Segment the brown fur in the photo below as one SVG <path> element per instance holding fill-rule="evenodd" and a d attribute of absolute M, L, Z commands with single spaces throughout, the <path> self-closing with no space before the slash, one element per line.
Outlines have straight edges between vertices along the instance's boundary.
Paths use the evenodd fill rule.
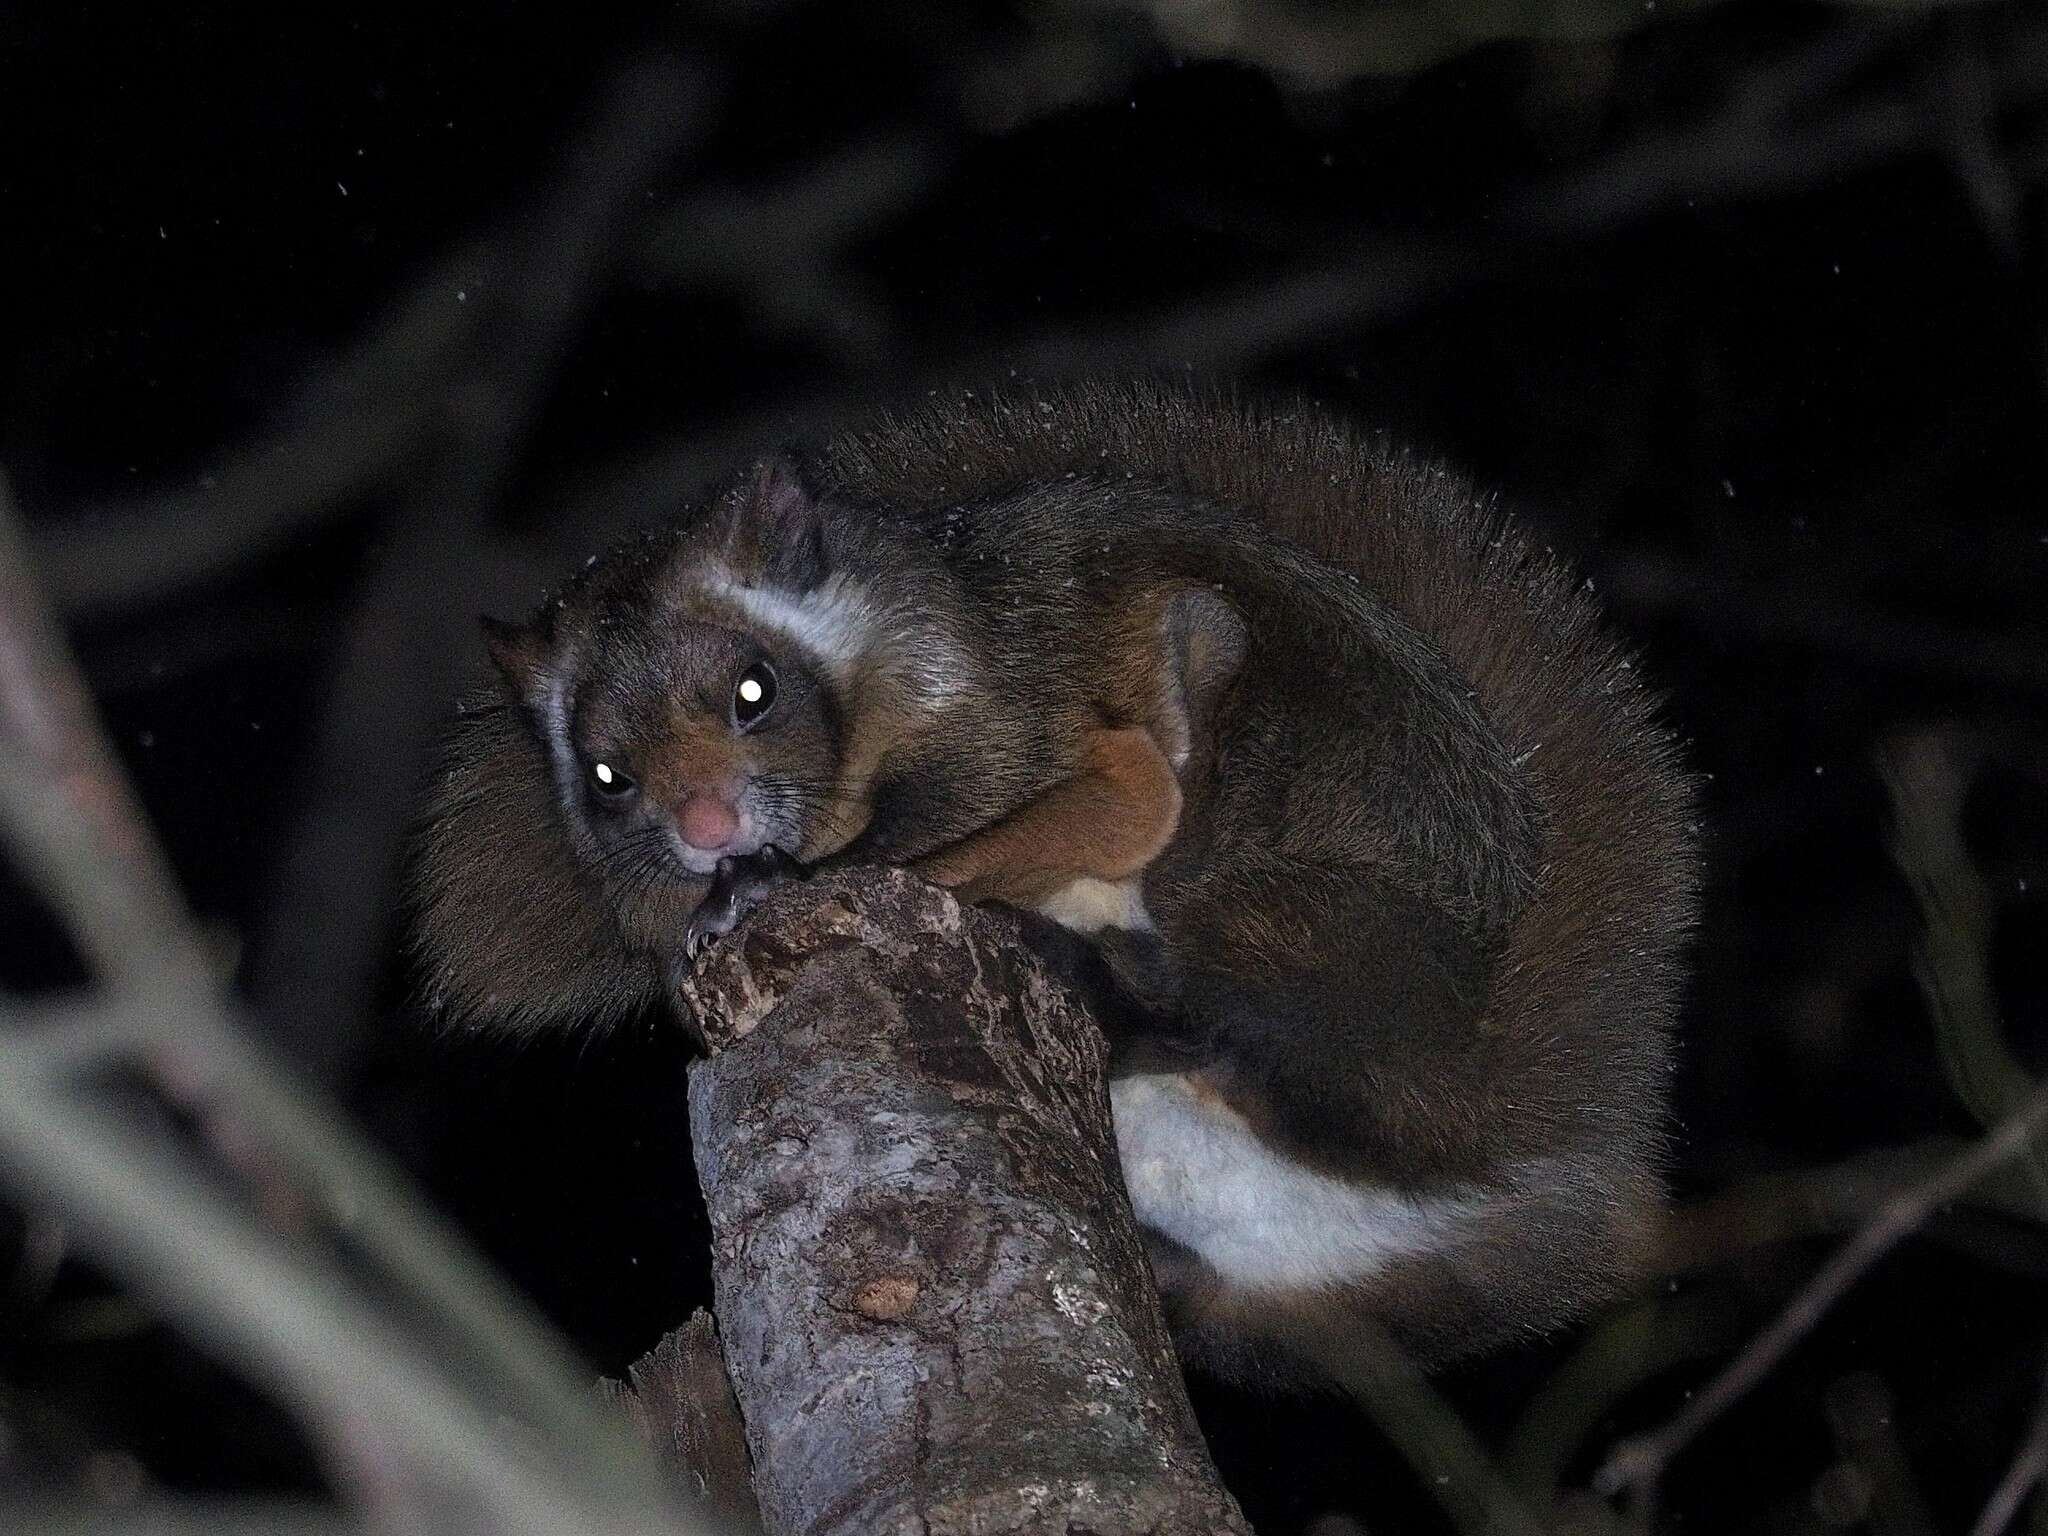
<path fill-rule="evenodd" d="M 1355 1307 L 1431 1359 L 1564 1322 L 1618 1289 L 1636 1269 L 1661 1188 L 1662 1112 L 1684 941 L 1696 906 L 1697 866 L 1690 783 L 1630 656 L 1602 629 L 1596 605 L 1560 564 L 1531 548 L 1494 505 L 1453 473 L 1351 432 L 1307 403 L 1277 409 L 1143 385 L 962 399 L 839 441 L 829 459 L 838 481 L 870 498 L 928 505 L 1076 476 L 1164 484 L 1255 515 L 1268 530 L 1348 572 L 1437 648 L 1485 714 L 1537 815 L 1542 839 L 1520 904 L 1499 928 L 1483 1005 L 1469 1024 L 1434 1034 L 1392 1028 L 1374 1054 L 1379 1137 L 1364 1170 L 1424 1188 L 1445 1177 L 1575 1152 L 1602 1171 L 1546 1199 L 1533 1193 L 1477 1253 L 1409 1264 L 1366 1289 L 1321 1298 L 1310 1321 L 1266 1324 L 1268 1295 L 1233 1295 L 1212 1276 L 1182 1313 L 1182 1343 L 1226 1373 L 1293 1376 L 1258 1339 L 1295 1352 Z M 1214 824 L 1240 822 L 1246 796 L 1271 799 L 1288 785 L 1226 770 L 1215 790 L 1189 789 L 1188 826 L 1146 885 L 1206 888 L 1205 920 L 1182 941 L 1263 963 L 1312 965 L 1338 934 L 1397 942 L 1401 927 L 1354 923 L 1342 897 L 1317 893 L 1318 848 L 1374 835 L 1296 780 L 1275 856 L 1241 861 L 1219 882 Z M 1253 1094 L 1236 1095 L 1235 1108 L 1307 1160 L 1359 1167 L 1358 1148 L 1301 1145 Z M 1405 810 L 1423 824 L 1454 813 L 1455 785 L 1436 781 Z"/>
<path fill-rule="evenodd" d="M 1687 782 L 1628 657 L 1602 633 L 1593 603 L 1458 478 L 1347 432 L 1320 412 L 1140 387 L 962 399 L 834 441 L 815 468 L 815 508 L 791 476 L 770 469 L 673 534 L 612 554 L 530 625 L 503 693 L 460 734 L 422 841 L 419 933 L 441 996 L 459 1013 L 530 1023 L 609 1015 L 655 994 L 663 946 L 704 887 L 677 877 L 625 904 L 595 855 L 581 810 L 517 722 L 537 728 L 547 678 L 570 682 L 580 731 L 609 704 L 674 787 L 733 769 L 787 781 L 802 853 L 913 863 L 973 894 L 1032 901 L 1077 872 L 1113 880 L 1138 870 L 1158 937 L 1107 934 L 1101 945 L 1123 974 L 1146 973 L 1166 1045 L 1203 1066 L 1205 1087 L 1301 1164 L 1403 1191 L 1490 1190 L 1490 1224 L 1458 1245 L 1337 1292 L 1279 1300 L 1178 1265 L 1167 1286 L 1189 1352 L 1232 1375 L 1298 1376 L 1308 1344 L 1355 1314 L 1435 1359 L 1573 1317 L 1624 1281 L 1656 1199 L 1670 1028 L 1696 877 Z M 715 557 L 753 583 L 794 585 L 844 573 L 875 616 L 871 653 L 844 678 L 816 678 L 816 721 L 789 738 L 707 738 L 688 703 L 730 664 L 691 626 L 735 624 L 687 580 Z M 958 675 L 942 709 L 918 690 L 933 665 Z"/>
<path fill-rule="evenodd" d="M 1138 728 L 1103 729 L 1083 741 L 1076 773 L 990 827 L 917 862 L 916 870 L 934 883 L 959 890 L 964 899 L 1031 907 L 1074 880 L 1088 878 L 1114 882 L 1139 874 L 1163 852 L 1177 827 L 1182 798 L 1175 774 L 1151 734 Z"/>

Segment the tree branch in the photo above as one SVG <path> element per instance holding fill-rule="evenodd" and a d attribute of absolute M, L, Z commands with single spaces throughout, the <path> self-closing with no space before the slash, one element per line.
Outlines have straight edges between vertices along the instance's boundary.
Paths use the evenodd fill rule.
<path fill-rule="evenodd" d="M 663 1466 L 671 1486 L 683 1502 L 703 1509 L 730 1533 L 759 1533 L 760 1515 L 742 1423 L 711 1315 L 699 1308 L 684 1326 L 670 1332 L 655 1348 L 630 1367 L 626 1382 L 607 1379 L 599 1384 L 602 1395 L 621 1406 Z"/>
<path fill-rule="evenodd" d="M 2048 1476 L 2048 1374 L 2044 1374 L 2041 1392 L 2031 1419 L 2015 1457 L 1985 1505 L 1972 1529 L 1971 1536 L 1998 1536 L 2008 1528 L 2023 1502 Z"/>
<path fill-rule="evenodd" d="M 623 257 L 619 247 L 642 216 L 650 183 L 707 121 L 703 98 L 713 90 L 703 72 L 668 63 L 645 63 L 620 73 L 597 98 L 597 119 L 564 149 L 548 195 L 514 229 L 485 245 L 465 305 L 483 312 L 479 344 L 463 353 L 423 422 L 416 479 L 355 609 L 315 743 L 314 762 L 259 941 L 252 991 L 278 1027 L 289 1031 L 294 1056 L 318 1071 L 351 1048 L 369 1010 L 404 830 L 446 701 L 458 691 L 476 617 L 460 599 L 483 557 L 482 528 L 506 484 L 579 323 Z"/>
<path fill-rule="evenodd" d="M 103 990 L 99 1017 L 74 1002 L 0 1018 L 0 1173 L 32 1204 L 61 1214 L 87 1251 L 297 1410 L 338 1468 L 376 1462 L 414 1511 L 425 1496 L 445 1515 L 452 1499 L 495 1531 L 649 1531 L 667 1523 L 647 1468 L 580 1393 L 565 1350 L 325 1107 L 275 1071 L 234 1027 L 209 975 L 203 950 L 32 578 L 0 485 L 0 830 L 21 867 L 63 920 Z M 396 1322 L 314 1244 L 285 1242 L 165 1138 L 146 1136 L 77 1070 L 118 1061 L 139 1068 L 169 1095 L 235 1118 L 277 1168 L 306 1182 L 317 1208 L 435 1328 L 430 1339 Z M 514 1445 L 504 1432 L 507 1413 L 540 1426 L 543 1445 Z"/>
<path fill-rule="evenodd" d="M 1193 1418 L 1120 1177 L 1104 1080 L 1104 1042 L 1076 999 L 1017 944 L 1013 919 L 971 908 L 899 871 L 792 887 L 727 942 L 683 990 L 715 1053 L 691 1073 L 689 1118 L 712 1225 L 714 1276 L 722 1339 L 752 1448 L 764 1524 L 769 1533 L 909 1532 L 1246 1532 L 1242 1518 L 1218 1482 Z"/>
<path fill-rule="evenodd" d="M 1629 1492 L 1647 1506 L 1665 1467 L 1705 1428 L 1750 1390 L 1805 1336 L 1863 1273 L 1924 1222 L 1931 1210 L 1963 1195 L 1991 1171 L 2027 1152 L 2048 1124 L 2048 1083 L 2042 1084 L 2019 1109 L 1963 1155 L 1895 1195 L 1746 1348 L 1665 1427 L 1617 1446 L 1596 1476 L 1595 1485 L 1606 1494 Z"/>

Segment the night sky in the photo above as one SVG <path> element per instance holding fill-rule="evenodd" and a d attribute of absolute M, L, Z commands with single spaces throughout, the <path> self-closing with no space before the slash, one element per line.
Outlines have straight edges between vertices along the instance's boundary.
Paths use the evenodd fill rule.
<path fill-rule="evenodd" d="M 1934 750 L 1959 774 L 1952 842 L 1982 906 L 1981 965 L 2011 1052 L 2036 1073 L 2048 1060 L 2048 26 L 2031 6 L 1570 6 L 1574 38 L 1460 37 L 1448 5 L 1387 41 L 1335 43 L 1342 7 L 1248 7 L 1238 45 L 1160 34 L 1137 9 L 874 4 L 350 9 L 35 6 L 0 14 L 0 225 L 14 278 L 0 342 L 0 467 L 35 534 L 118 747 L 208 930 L 296 1055 L 607 1371 L 618 1371 L 705 1296 L 700 1218 L 674 1099 L 683 1046 L 659 1026 L 518 1047 L 437 1038 L 412 1004 L 387 859 L 358 893 L 376 931 L 357 1009 L 338 1020 L 277 1004 L 305 986 L 278 896 L 392 551 L 443 551 L 433 617 L 394 634 L 395 698 L 443 707 L 483 663 L 470 615 L 519 612 L 546 581 L 625 529 L 671 516 L 752 455 L 936 389 L 1091 373 L 1188 375 L 1307 395 L 1469 469 L 1584 573 L 1659 685 L 1701 777 L 1710 874 L 1677 1082 L 1673 1177 L 1686 1198 L 1982 1127 L 1955 1088 L 1914 967 L 1926 915 L 1899 863 L 1900 763 Z M 1964 1201 L 1889 1259 L 1672 1476 L 1665 1519 L 1697 1530 L 1848 1527 L 1839 1470 L 1902 1456 L 1910 1487 L 1885 1504 L 1963 1530 L 2006 1463 L 2040 1381 L 2048 1242 L 2036 1217 Z M 0 1421 L 17 1431 L 0 1473 L 68 1487 L 80 1457 L 111 1450 L 171 1488 L 302 1487 L 317 1478 L 286 1421 L 79 1265 L 0 1304 Z M 1264 1532 L 1431 1507 L 1358 1415 L 1331 1401 L 1265 1405 L 1206 1388 L 1198 1396 L 1222 1464 Z M 1709 1321 L 1597 1420 L 1571 1482 L 1617 1434 L 1660 1422 L 1830 1251 L 1814 1236 L 1751 1248 L 1673 1282 Z M 590 253 L 589 298 L 561 317 L 520 296 L 572 262 L 552 213 L 586 190 L 566 154 L 649 69 L 681 123 Z M 158 583 L 109 576 L 92 537 L 140 518 L 137 552 L 253 505 L 283 531 Z M 1581 1334 L 1455 1373 L 1451 1393 L 1496 1445 Z M 0 982 L 40 990 L 77 974 L 49 916 L 0 863 Z M 1843 1427 L 1869 1389 L 1891 1402 L 1883 1454 Z M 452 483 L 475 504 L 466 544 L 431 542 Z M 392 735 L 390 773 L 418 775 L 430 717 Z M 490 445 L 492 474 L 447 480 L 453 443 Z M 1279 41 L 1320 24 L 1325 41 L 1278 63 Z"/>

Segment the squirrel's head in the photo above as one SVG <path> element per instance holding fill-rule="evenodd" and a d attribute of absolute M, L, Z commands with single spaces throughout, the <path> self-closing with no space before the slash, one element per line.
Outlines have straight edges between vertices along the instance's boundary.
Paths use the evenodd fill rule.
<path fill-rule="evenodd" d="M 834 687 L 859 626 L 854 588 L 828 568 L 817 505 L 788 466 L 776 462 L 673 539 L 628 546 L 597 563 L 525 626 L 484 621 L 487 646 L 509 698 L 519 707 L 544 757 L 568 841 L 609 892 L 628 938 L 671 887 L 687 887 L 692 902 L 721 858 L 751 853 L 771 844 L 802 857 L 826 838 L 846 720 Z"/>
<path fill-rule="evenodd" d="M 483 621 L 496 686 L 465 711 L 428 807 L 413 874 L 416 939 L 431 968 L 430 990 L 453 1016 L 514 1023 L 622 1012 L 644 1000 L 660 975 L 648 962 L 674 945 L 719 859 L 773 845 L 806 861 L 838 849 L 864 827 L 872 788 L 848 769 L 849 741 L 858 726 L 938 708 L 966 687 L 963 656 L 926 580 L 901 593 L 899 546 L 880 547 L 875 519 L 837 515 L 785 460 L 762 466 L 700 515 L 599 556 L 523 625 Z"/>
<path fill-rule="evenodd" d="M 483 621 L 496 685 L 465 704 L 430 794 L 411 866 L 413 929 L 432 1001 L 452 1021 L 522 1028 L 618 1018 L 661 996 L 666 956 L 705 892 L 717 860 L 772 844 L 801 857 L 832 843 L 846 714 L 834 684 L 858 614 L 852 586 L 827 569 L 819 508 L 791 470 L 777 463 L 682 527 L 628 543 L 595 560 L 523 625 Z"/>

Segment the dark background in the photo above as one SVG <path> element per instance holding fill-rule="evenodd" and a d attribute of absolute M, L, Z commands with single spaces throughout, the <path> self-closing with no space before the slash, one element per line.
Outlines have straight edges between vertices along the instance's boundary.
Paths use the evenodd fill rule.
<path fill-rule="evenodd" d="M 1899 807 L 1956 830 L 1968 941 L 2011 1052 L 2041 1071 L 2048 950 L 2048 22 L 2029 6 L 1532 6 L 1570 36 L 1522 36 L 1514 6 L 1222 6 L 1238 33 L 1172 33 L 1137 9 L 869 4 L 352 9 L 36 7 L 0 15 L 0 224 L 12 271 L 0 334 L 0 456 L 120 747 L 192 899 L 274 1029 L 605 1370 L 618 1371 L 703 1296 L 701 1228 L 673 1091 L 682 1049 L 657 1028 L 522 1045 L 437 1038 L 413 1012 L 394 942 L 391 856 L 434 719 L 479 660 L 469 615 L 523 608 L 547 578 L 627 526 L 664 517 L 751 454 L 928 390 L 1090 373 L 1181 372 L 1309 394 L 1473 470 L 1583 570 L 1662 686 L 1702 778 L 1710 871 L 1672 1143 L 1686 1197 L 1978 1130 L 1914 971 L 1930 922 L 1894 852 Z M 1703 1529 L 1964 1529 L 2011 1454 L 2040 1381 L 2048 1231 L 1972 1201 L 1891 1257 L 1673 1473 L 1663 1521 Z M 0 1357 L 4 1472 L 98 1486 L 136 1473 L 178 1489 L 295 1486 L 314 1477 L 300 1442 L 269 1409 L 19 1223 Z M 1336 1403 L 1265 1405 L 1204 1389 L 1200 1401 L 1225 1470 L 1263 1531 L 1430 1508 L 1363 1419 Z M 1672 1364 L 1613 1392 L 1568 1482 L 1619 1432 L 1658 1423 L 1829 1251 L 1813 1233 L 1688 1269 L 1666 1294 L 1703 1303 L 1657 1324 Z M 1496 1445 L 1579 1336 L 1457 1373 L 1448 1388 Z M 0 982 L 42 989 L 76 974 L 48 915 L 0 879 Z M 640 162 L 626 129 L 590 127 L 637 90 L 681 120 Z M 583 205 L 591 133 L 637 169 L 601 217 Z M 1880 766 L 1954 764 L 1953 797 Z"/>

